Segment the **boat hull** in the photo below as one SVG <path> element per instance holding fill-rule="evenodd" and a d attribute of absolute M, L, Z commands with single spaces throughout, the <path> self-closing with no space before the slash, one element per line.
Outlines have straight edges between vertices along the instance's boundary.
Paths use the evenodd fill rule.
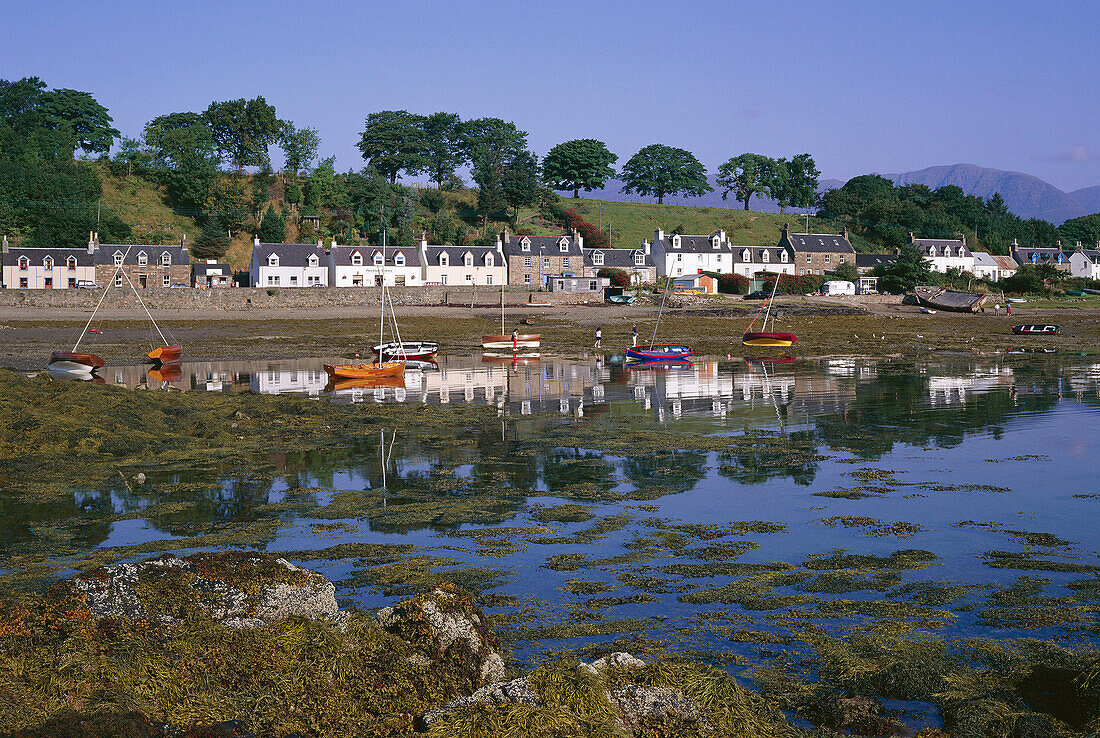
<path fill-rule="evenodd" d="M 490 349 L 531 348 L 538 348 L 540 345 L 541 334 L 519 334 L 514 338 L 510 335 L 500 335 L 482 336 L 481 340 L 483 348 Z"/>
<path fill-rule="evenodd" d="M 615 295 L 610 297 L 609 297 L 607 301 L 613 304 L 624 304 L 629 305 L 635 302 L 635 296 Z"/>
<path fill-rule="evenodd" d="M 685 370 L 693 368 L 693 363 L 687 359 L 654 359 L 650 360 L 630 360 L 624 366 L 629 370 Z"/>
<path fill-rule="evenodd" d="M 914 288 L 913 293 L 920 305 L 939 310 L 970 313 L 979 311 L 988 299 L 988 295 L 977 294 L 950 290 L 929 286 L 918 286 Z"/>
<path fill-rule="evenodd" d="M 48 365 L 51 369 L 55 368 L 64 371 L 80 371 L 91 372 L 98 368 L 105 366 L 105 361 L 96 355 L 89 353 L 78 353 L 62 351 L 52 353 Z"/>
<path fill-rule="evenodd" d="M 1059 325 L 1047 324 L 1024 324 L 1012 326 L 1012 333 L 1020 335 L 1052 335 L 1057 333 L 1059 329 Z"/>
<path fill-rule="evenodd" d="M 333 379 L 366 379 L 404 376 L 405 362 L 401 361 L 392 361 L 378 364 L 332 365 L 323 365 L 324 371 Z"/>
<path fill-rule="evenodd" d="M 384 360 L 392 358 L 397 359 L 410 359 L 423 360 L 428 359 L 436 355 L 439 349 L 439 343 L 428 341 L 406 341 L 401 343 L 391 342 L 373 346 L 371 350 L 374 355 L 381 355 Z"/>
<path fill-rule="evenodd" d="M 743 336 L 742 341 L 743 345 L 756 346 L 788 347 L 797 341 L 795 334 L 780 332 L 746 332 Z"/>
<path fill-rule="evenodd" d="M 182 347 L 179 343 L 174 345 L 158 347 L 147 354 L 148 358 L 155 363 L 162 364 L 177 363 L 181 361 L 182 355 Z"/>
<path fill-rule="evenodd" d="M 665 361 L 683 359 L 693 355 L 693 350 L 688 345 L 662 344 L 651 344 L 631 347 L 626 350 L 627 360 L 640 362 L 657 361 Z"/>

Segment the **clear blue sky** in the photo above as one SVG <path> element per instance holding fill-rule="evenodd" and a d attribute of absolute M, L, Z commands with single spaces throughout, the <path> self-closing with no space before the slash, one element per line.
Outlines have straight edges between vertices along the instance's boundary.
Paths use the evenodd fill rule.
<path fill-rule="evenodd" d="M 623 162 L 642 146 L 657 142 L 690 150 L 712 171 L 727 158 L 748 151 L 778 156 L 810 151 L 826 179 L 963 162 L 1032 173 L 1067 191 L 1100 183 L 1100 46 L 1095 37 L 1100 18 L 1099 2 L 763 2 L 520 2 L 505 0 L 474 2 L 83 2 L 44 0 L 38 3 L 7 3 L 0 26 L 0 79 L 37 75 L 50 86 L 87 90 L 107 107 L 124 135 L 137 136 L 148 119 L 169 112 L 204 109 L 211 101 L 262 95 L 289 121 L 320 130 L 322 155 L 336 155 L 339 170 L 363 165 L 355 145 L 368 112 L 390 109 L 501 117 L 529 132 L 529 144 L 540 156 L 561 140 L 592 137 L 604 140 Z"/>

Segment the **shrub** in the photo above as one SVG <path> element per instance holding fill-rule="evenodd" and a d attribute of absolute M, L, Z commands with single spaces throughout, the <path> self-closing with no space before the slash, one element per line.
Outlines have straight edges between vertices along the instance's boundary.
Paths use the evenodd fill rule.
<path fill-rule="evenodd" d="M 596 276 L 610 278 L 612 286 L 621 287 L 627 287 L 630 283 L 630 278 L 628 273 L 621 269 L 607 267 L 603 267 L 598 272 Z"/>
<path fill-rule="evenodd" d="M 569 230 L 575 229 L 583 238 L 587 247 L 605 248 L 610 246 L 606 236 L 600 229 L 584 220 L 577 211 L 571 208 L 567 208 L 557 203 L 550 203 L 543 210 L 547 218 Z"/>
<path fill-rule="evenodd" d="M 720 274 L 717 280 L 719 293 L 730 294 L 737 294 L 741 295 L 745 294 L 749 291 L 750 281 L 747 277 L 737 274 Z"/>

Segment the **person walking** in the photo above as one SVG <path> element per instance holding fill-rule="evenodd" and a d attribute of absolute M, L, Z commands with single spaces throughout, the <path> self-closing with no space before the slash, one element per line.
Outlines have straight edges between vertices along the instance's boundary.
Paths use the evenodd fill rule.
<path fill-rule="evenodd" d="M 632 325 L 631 335 L 632 339 L 632 347 L 637 347 L 638 332 L 636 323 Z"/>
<path fill-rule="evenodd" d="M 602 348 L 602 329 L 597 327 L 596 334 L 596 340 L 593 348 Z"/>

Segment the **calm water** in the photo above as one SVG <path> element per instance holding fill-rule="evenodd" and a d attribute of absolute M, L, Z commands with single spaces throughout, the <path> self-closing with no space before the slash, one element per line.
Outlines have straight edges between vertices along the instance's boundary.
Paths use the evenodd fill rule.
<path fill-rule="evenodd" d="M 313 454 L 278 448 L 254 472 L 211 470 L 151 479 L 143 489 L 77 489 L 73 504 L 87 520 L 87 546 L 130 546 L 153 540 L 180 539 L 241 526 L 250 543 L 290 555 L 336 579 L 343 601 L 374 609 L 404 594 L 410 578 L 448 575 L 498 596 L 495 612 L 515 616 L 517 656 L 642 633 L 668 639 L 674 647 L 758 659 L 760 651 L 741 630 L 788 633 L 792 616 L 838 629 L 878 617 L 907 618 L 948 637 L 1050 637 L 1087 643 L 1096 641 L 1097 513 L 1100 509 L 1094 448 L 1100 433 L 1100 365 L 1060 356 L 955 357 L 920 363 L 853 358 L 785 363 L 709 357 L 675 370 L 629 369 L 614 359 L 539 357 L 514 362 L 475 355 L 442 358 L 437 368 L 408 374 L 401 386 L 327 388 L 321 361 L 185 364 L 178 376 L 154 376 L 144 367 L 105 369 L 104 381 L 132 386 L 166 381 L 186 390 L 303 393 L 337 401 L 492 405 L 499 410 L 475 437 L 430 441 L 416 428 L 400 428 Z M 583 440 L 639 427 L 657 442 L 610 454 Z M 727 449 L 703 451 L 676 448 L 684 432 L 737 442 Z M 318 559 L 304 553 L 342 544 L 409 545 L 411 549 L 359 549 Z M 4 525 L 16 546 L 24 524 L 48 521 L 49 511 L 28 511 L 39 521 L 10 519 Z M 522 630 L 557 623 L 587 626 L 590 632 Z"/>

